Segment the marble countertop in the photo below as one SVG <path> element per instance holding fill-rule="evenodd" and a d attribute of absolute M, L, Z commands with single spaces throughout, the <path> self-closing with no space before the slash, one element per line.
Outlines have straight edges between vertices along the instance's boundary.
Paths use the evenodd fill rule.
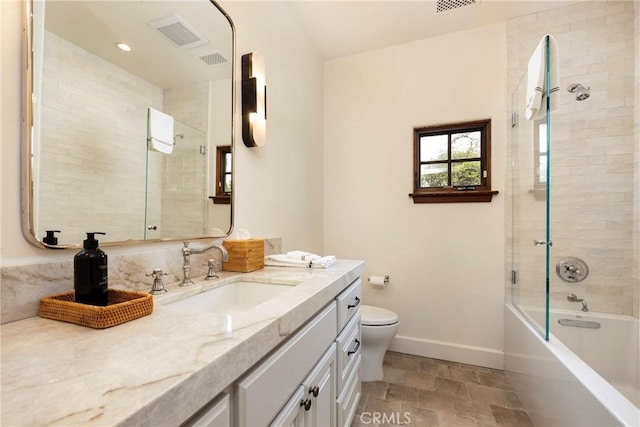
<path fill-rule="evenodd" d="M 65 426 L 86 425 L 161 426 L 178 425 L 232 383 L 364 272 L 364 261 L 339 260 L 328 269 L 311 269 L 268 267 L 242 276 L 269 281 L 287 280 L 302 282 L 278 297 L 231 317 L 211 313 L 180 310 L 164 304 L 176 298 L 179 292 L 194 293 L 200 291 L 198 287 L 185 290 L 175 284 L 167 286 L 169 293 L 155 298 L 153 314 L 105 330 L 98 330 L 67 323 L 35 317 L 0 326 L 1 342 L 1 424 L 8 426 Z M 222 283 L 239 274 L 223 272 L 218 280 Z"/>

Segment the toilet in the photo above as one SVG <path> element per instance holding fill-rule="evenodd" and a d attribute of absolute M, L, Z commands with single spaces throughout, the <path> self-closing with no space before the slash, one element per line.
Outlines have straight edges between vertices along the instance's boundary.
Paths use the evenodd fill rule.
<path fill-rule="evenodd" d="M 360 372 L 362 382 L 377 381 L 383 379 L 383 359 L 386 352 L 398 330 L 399 321 L 397 313 L 383 308 L 366 305 L 361 305 L 361 316 L 362 362 Z"/>

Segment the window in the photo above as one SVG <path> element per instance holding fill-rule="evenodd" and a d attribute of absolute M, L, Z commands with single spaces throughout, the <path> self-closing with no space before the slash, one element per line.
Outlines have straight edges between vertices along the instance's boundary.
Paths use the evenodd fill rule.
<path fill-rule="evenodd" d="M 546 120 L 545 119 L 534 122 L 534 140 L 536 144 L 534 148 L 534 192 L 546 192 L 547 156 L 547 129 Z"/>
<path fill-rule="evenodd" d="M 232 157 L 231 146 L 218 146 L 216 149 L 216 195 L 212 197 L 214 204 L 230 204 L 232 188 Z"/>
<path fill-rule="evenodd" d="M 490 120 L 477 121 L 426 127 L 414 128 L 414 191 L 410 195 L 416 203 L 480 202 L 489 202 L 498 191 L 491 191 L 490 148 Z"/>

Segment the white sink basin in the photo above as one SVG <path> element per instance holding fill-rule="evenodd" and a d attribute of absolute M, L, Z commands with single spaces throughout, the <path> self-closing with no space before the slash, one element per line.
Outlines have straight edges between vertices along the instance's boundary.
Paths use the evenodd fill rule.
<path fill-rule="evenodd" d="M 168 303 L 168 307 L 182 309 L 202 311 L 224 314 L 230 314 L 248 310 L 266 301 L 276 297 L 293 288 L 300 282 L 282 283 L 267 283 L 248 280 L 237 280 L 221 286 L 211 289 Z"/>

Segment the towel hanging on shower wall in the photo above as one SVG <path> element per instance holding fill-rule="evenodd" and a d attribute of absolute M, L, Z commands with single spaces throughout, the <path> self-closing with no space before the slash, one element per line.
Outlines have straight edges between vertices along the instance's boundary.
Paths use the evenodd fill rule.
<path fill-rule="evenodd" d="M 148 109 L 148 131 L 147 135 L 148 149 L 160 152 L 166 154 L 171 154 L 174 146 L 174 121 L 173 117 L 150 107 Z"/>
<path fill-rule="evenodd" d="M 546 113 L 546 95 L 547 91 L 546 82 L 547 67 L 546 54 L 546 42 L 548 37 L 549 43 L 549 93 L 550 109 L 552 110 L 556 108 L 558 104 L 559 88 L 559 72 L 558 49 L 557 42 L 551 35 L 547 34 L 541 40 L 537 46 L 528 63 L 527 78 L 525 116 L 527 120 L 543 118 Z"/>

